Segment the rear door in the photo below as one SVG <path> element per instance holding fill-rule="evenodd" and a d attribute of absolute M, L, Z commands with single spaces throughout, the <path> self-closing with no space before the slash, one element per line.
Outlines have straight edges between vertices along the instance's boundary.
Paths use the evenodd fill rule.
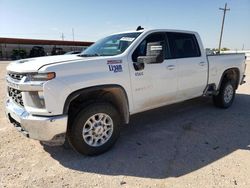
<path fill-rule="evenodd" d="M 201 51 L 195 34 L 191 33 L 183 33 L 167 32 L 171 54 L 171 59 L 175 59 L 178 67 L 178 89 L 177 96 L 178 100 L 184 100 L 196 97 L 202 95 L 207 83 L 208 66 L 206 58 L 203 51 L 202 53 Z"/>

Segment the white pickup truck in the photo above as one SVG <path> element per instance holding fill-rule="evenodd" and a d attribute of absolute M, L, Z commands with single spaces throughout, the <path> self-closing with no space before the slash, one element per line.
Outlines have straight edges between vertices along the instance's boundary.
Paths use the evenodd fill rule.
<path fill-rule="evenodd" d="M 165 105 L 171 104 L 206 95 L 212 95 L 215 106 L 223 108 L 227 108 L 232 105 L 236 90 L 240 84 L 244 83 L 245 61 L 245 54 L 206 55 L 200 38 L 197 32 L 161 29 L 151 30 L 139 30 L 114 34 L 100 40 L 78 55 L 64 55 L 18 60 L 11 63 L 7 68 L 7 82 L 8 98 L 6 104 L 6 113 L 11 123 L 27 137 L 43 141 L 56 141 L 64 136 L 73 148 L 82 154 L 93 155 L 105 152 L 115 143 L 119 135 L 121 124 L 128 124 L 130 115 Z"/>

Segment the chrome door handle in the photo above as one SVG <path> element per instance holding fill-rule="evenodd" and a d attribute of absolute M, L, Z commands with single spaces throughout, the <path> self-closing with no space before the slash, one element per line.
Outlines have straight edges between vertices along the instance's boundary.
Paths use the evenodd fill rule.
<path fill-rule="evenodd" d="M 176 68 L 175 67 L 174 65 L 168 65 L 167 68 L 168 70 L 172 70 Z"/>
<path fill-rule="evenodd" d="M 201 66 L 203 66 L 207 63 L 203 62 L 200 62 L 199 65 Z"/>

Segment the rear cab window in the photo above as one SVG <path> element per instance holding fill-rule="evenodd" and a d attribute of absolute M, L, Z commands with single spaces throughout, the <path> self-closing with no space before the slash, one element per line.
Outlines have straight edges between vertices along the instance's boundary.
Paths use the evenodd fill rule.
<path fill-rule="evenodd" d="M 186 33 L 182 33 L 168 32 L 167 35 L 168 40 L 169 44 L 170 52 L 170 59 L 183 58 L 200 57 L 201 55 L 201 53 L 199 45 L 195 35 L 193 34 Z"/>

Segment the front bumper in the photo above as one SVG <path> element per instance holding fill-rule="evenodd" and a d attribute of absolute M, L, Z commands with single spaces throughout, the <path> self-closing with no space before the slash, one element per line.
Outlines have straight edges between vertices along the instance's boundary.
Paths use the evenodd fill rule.
<path fill-rule="evenodd" d="M 6 114 L 11 123 L 16 127 L 18 131 L 22 132 L 25 136 L 30 138 L 42 141 L 53 141 L 56 137 L 65 133 L 66 133 L 67 127 L 67 122 L 68 118 L 67 115 L 53 116 L 48 117 L 46 116 L 37 116 L 30 114 L 23 108 L 19 106 L 13 102 L 9 99 L 6 102 Z"/>

